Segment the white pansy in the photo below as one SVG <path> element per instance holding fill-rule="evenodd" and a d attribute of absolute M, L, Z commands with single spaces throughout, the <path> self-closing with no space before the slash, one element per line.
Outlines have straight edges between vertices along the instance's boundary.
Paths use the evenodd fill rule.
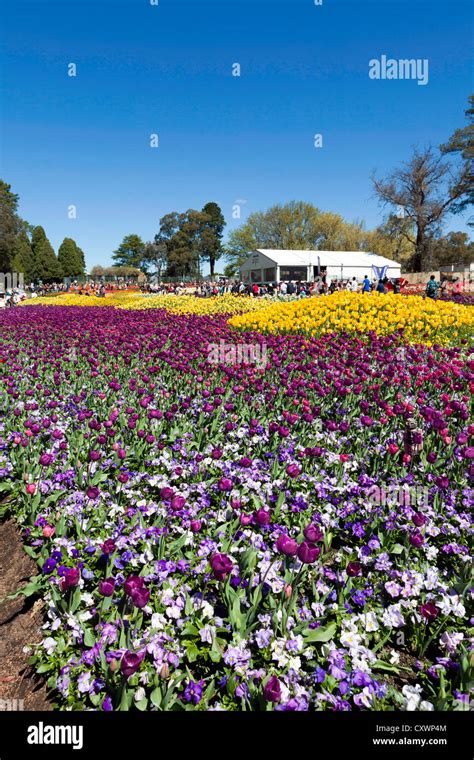
<path fill-rule="evenodd" d="M 346 647 L 350 648 L 359 646 L 362 640 L 362 636 L 352 631 L 344 631 L 340 637 L 341 644 Z"/>
<path fill-rule="evenodd" d="M 57 644 L 56 640 L 50 637 L 47 638 L 42 641 L 42 644 L 46 651 L 48 655 L 52 654 L 57 645 Z"/>
<path fill-rule="evenodd" d="M 402 689 L 402 693 L 405 699 L 404 705 L 402 709 L 409 711 L 414 711 L 418 709 L 421 699 L 421 685 L 417 684 L 415 686 L 405 685 Z"/>
<path fill-rule="evenodd" d="M 146 694 L 145 689 L 141 686 L 137 688 L 135 692 L 134 697 L 135 702 L 138 702 L 145 698 Z"/>
<path fill-rule="evenodd" d="M 360 618 L 366 632 L 373 632 L 378 630 L 380 626 L 379 625 L 376 614 L 373 612 L 369 612 L 361 615 Z"/>

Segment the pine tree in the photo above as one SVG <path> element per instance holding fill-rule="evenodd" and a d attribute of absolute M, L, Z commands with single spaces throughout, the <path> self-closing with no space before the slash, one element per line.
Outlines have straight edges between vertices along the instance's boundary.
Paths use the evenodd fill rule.
<path fill-rule="evenodd" d="M 59 281 L 63 276 L 61 267 L 56 257 L 53 249 L 46 235 L 44 239 L 38 239 L 38 234 L 34 246 L 34 256 L 32 270 L 32 279 L 39 280 L 46 282 Z"/>
<path fill-rule="evenodd" d="M 17 214 L 18 199 L 18 195 L 11 192 L 11 186 L 0 179 L 0 271 L 5 272 L 11 271 L 12 260 L 14 256 L 14 244 L 20 228 L 20 220 Z"/>
<path fill-rule="evenodd" d="M 33 229 L 32 234 L 31 247 L 32 245 L 33 254 L 36 255 L 36 250 L 39 244 L 47 239 L 45 231 L 42 226 L 35 226 Z"/>
<path fill-rule="evenodd" d="M 62 269 L 63 275 L 67 277 L 75 277 L 84 274 L 83 253 L 72 238 L 65 238 L 58 250 L 58 261 Z"/>
<path fill-rule="evenodd" d="M 11 266 L 13 272 L 22 273 L 28 282 L 31 278 L 31 274 L 33 266 L 33 252 L 30 241 L 25 229 L 23 229 L 18 236 L 15 241 L 13 252 L 13 258 Z"/>

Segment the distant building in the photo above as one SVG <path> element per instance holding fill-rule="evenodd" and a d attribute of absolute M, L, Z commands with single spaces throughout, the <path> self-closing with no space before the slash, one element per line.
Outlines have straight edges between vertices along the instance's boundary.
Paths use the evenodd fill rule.
<path fill-rule="evenodd" d="M 361 282 L 366 274 L 370 279 L 382 277 L 397 278 L 401 277 L 401 265 L 397 262 L 370 252 L 354 251 L 323 251 L 258 249 L 249 253 L 248 258 L 240 268 L 240 278 L 247 283 L 265 283 L 286 281 L 290 280 L 312 282 L 319 275 L 326 275 L 328 279 L 347 279 L 355 277 Z"/>

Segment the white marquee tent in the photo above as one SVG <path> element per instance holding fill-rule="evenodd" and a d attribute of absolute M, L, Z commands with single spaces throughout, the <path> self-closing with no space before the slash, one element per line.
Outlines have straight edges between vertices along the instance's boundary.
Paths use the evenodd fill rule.
<path fill-rule="evenodd" d="M 249 253 L 248 258 L 240 268 L 240 276 L 243 281 L 249 283 L 263 283 L 287 281 L 291 280 L 311 282 L 320 274 L 326 274 L 328 280 L 335 279 L 348 279 L 354 277 L 361 282 L 366 274 L 370 279 L 380 277 L 399 278 L 401 274 L 401 265 L 397 262 L 371 252 L 353 251 L 326 251 L 258 249 Z"/>

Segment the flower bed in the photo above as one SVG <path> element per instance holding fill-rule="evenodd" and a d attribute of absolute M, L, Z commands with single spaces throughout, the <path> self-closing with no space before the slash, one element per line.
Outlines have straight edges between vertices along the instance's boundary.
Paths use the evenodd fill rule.
<path fill-rule="evenodd" d="M 53 305 L 49 297 L 26 300 L 20 305 L 30 307 L 40 305 L 102 307 L 114 307 L 135 310 L 161 309 L 178 314 L 199 314 L 203 315 L 216 314 L 239 314 L 268 308 L 272 303 L 271 299 L 263 298 L 256 299 L 251 297 L 228 294 L 221 296 L 203 298 L 187 295 L 148 295 L 120 291 L 107 294 L 103 297 L 98 297 L 93 294 L 89 296 L 67 293 L 55 296 Z"/>
<path fill-rule="evenodd" d="M 366 294 L 339 292 L 327 297 L 304 299 L 287 303 L 279 303 L 264 311 L 235 317 L 230 320 L 230 325 L 247 330 L 256 330 L 277 334 L 298 332 L 308 335 L 320 335 L 335 332 L 361 333 L 374 330 L 378 335 L 387 335 L 402 329 L 405 337 L 409 342 L 422 342 L 426 345 L 455 343 L 471 337 L 474 325 L 474 311 L 456 303 L 437 301 L 414 296 L 404 297 L 399 295 L 374 293 Z"/>
<path fill-rule="evenodd" d="M 38 561 L 39 571 L 22 593 L 41 595 L 46 604 L 44 639 L 30 660 L 49 680 L 63 709 L 252 710 L 466 709 L 470 660 L 470 636 L 472 502 L 468 479 L 474 475 L 472 436 L 468 405 L 474 386 L 473 358 L 467 347 L 437 348 L 404 345 L 399 336 L 324 335 L 320 337 L 245 333 L 229 328 L 225 318 L 140 311 L 49 306 L 14 310 L 1 315 L 0 360 L 0 442 L 1 492 L 22 528 L 28 552 Z M 209 344 L 266 346 L 267 363 L 209 361 Z"/>

